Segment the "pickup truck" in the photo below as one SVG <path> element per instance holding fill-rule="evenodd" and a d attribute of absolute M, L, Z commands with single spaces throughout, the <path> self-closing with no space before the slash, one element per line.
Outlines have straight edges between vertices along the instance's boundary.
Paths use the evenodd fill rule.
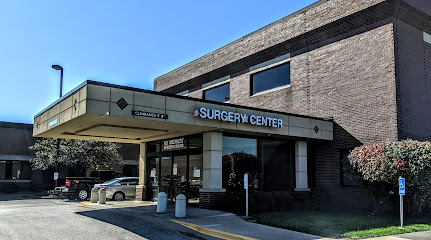
<path fill-rule="evenodd" d="M 90 196 L 91 190 L 95 184 L 100 184 L 110 180 L 116 178 L 124 177 L 124 175 L 120 173 L 115 171 L 105 170 L 97 170 L 91 172 L 89 177 L 66 177 L 65 184 L 66 188 L 63 192 L 67 197 L 73 199 L 77 199 L 81 201 L 85 200 Z"/>

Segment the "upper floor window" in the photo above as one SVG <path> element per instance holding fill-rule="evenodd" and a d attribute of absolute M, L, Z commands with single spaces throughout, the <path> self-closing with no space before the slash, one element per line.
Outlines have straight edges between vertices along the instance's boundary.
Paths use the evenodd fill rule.
<path fill-rule="evenodd" d="M 210 88 L 206 90 L 204 90 L 203 97 L 205 100 L 209 100 L 219 102 L 225 102 L 230 100 L 230 84 L 228 83 L 225 84 L 216 86 L 217 87 Z"/>
<path fill-rule="evenodd" d="M 264 91 L 282 86 L 290 84 L 290 62 L 280 65 L 251 75 L 251 95 Z"/>

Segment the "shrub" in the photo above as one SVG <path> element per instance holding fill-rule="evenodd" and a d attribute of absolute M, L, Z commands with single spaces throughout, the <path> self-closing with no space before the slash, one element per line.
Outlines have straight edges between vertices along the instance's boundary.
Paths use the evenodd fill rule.
<path fill-rule="evenodd" d="M 249 209 L 250 213 L 261 213 L 279 211 L 283 211 L 302 210 L 307 211 L 330 210 L 331 208 L 330 203 L 332 202 L 331 198 L 332 198 L 328 191 L 322 188 L 317 188 L 310 192 L 273 191 L 272 192 L 256 191 L 249 191 Z M 228 204 L 224 206 L 223 210 L 243 214 L 245 213 L 245 192 L 226 192 L 226 197 Z"/>
<path fill-rule="evenodd" d="M 406 194 L 407 212 L 413 216 L 418 216 L 431 212 L 431 187 L 429 183 L 431 179 L 431 142 L 421 142 L 408 139 L 396 142 L 388 141 L 369 145 L 365 145 L 355 148 L 348 157 L 350 163 L 354 170 L 359 174 L 358 176 L 365 180 L 371 194 L 374 198 L 377 205 L 387 196 L 395 194 L 398 183 L 398 178 L 401 176 L 406 179 Z M 378 188 L 383 189 L 379 191 Z"/>

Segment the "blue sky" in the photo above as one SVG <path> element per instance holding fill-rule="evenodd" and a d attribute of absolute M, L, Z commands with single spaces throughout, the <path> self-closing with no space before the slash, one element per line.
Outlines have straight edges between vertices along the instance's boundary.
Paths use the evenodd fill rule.
<path fill-rule="evenodd" d="M 87 79 L 153 90 L 153 79 L 222 46 L 310 4 L 317 0 L 288 1 L 284 0 L 243 0 L 198 1 L 194 0 L 170 1 L 155 1 L 133 0 L 124 1 L 102 0 L 89 1 L 79 0 L 72 1 L 18 0 L 9 1 L 5 0 L 0 2 L 0 121 L 32 123 L 34 115 L 56 100 L 59 94 L 59 72 L 52 69 L 51 64 L 58 64 L 64 66 L 64 80 L 63 95 Z"/>

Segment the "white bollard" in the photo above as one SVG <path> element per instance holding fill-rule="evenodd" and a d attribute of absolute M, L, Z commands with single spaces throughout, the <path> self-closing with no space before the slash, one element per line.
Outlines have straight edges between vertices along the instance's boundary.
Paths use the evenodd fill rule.
<path fill-rule="evenodd" d="M 98 189 L 96 188 L 92 188 L 91 192 L 90 203 L 97 203 L 98 199 Z"/>
<path fill-rule="evenodd" d="M 100 189 L 99 192 L 99 204 L 106 204 L 106 189 Z"/>
<path fill-rule="evenodd" d="M 183 194 L 179 194 L 176 198 L 175 215 L 176 218 L 185 218 L 186 216 L 186 198 Z"/>
<path fill-rule="evenodd" d="M 166 213 L 167 207 L 167 194 L 165 192 L 161 192 L 158 194 L 157 201 L 157 213 Z"/>

